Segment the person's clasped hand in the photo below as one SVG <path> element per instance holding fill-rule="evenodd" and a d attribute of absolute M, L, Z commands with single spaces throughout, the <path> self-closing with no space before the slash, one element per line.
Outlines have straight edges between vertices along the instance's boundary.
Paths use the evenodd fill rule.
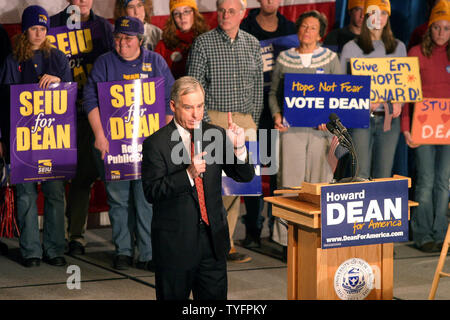
<path fill-rule="evenodd" d="M 59 77 L 47 74 L 44 74 L 41 78 L 39 82 L 39 87 L 42 89 L 48 89 L 51 84 L 53 83 L 57 83 L 61 82 L 61 79 Z"/>

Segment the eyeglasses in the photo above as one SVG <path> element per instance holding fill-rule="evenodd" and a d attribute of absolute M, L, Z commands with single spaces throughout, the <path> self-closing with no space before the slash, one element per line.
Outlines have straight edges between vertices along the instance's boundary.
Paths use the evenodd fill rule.
<path fill-rule="evenodd" d="M 117 34 L 115 35 L 114 36 L 114 40 L 120 43 L 123 39 L 124 40 L 128 43 L 129 43 L 133 40 L 136 39 L 136 36 L 125 35 L 123 36 Z"/>
<path fill-rule="evenodd" d="M 183 16 L 188 16 L 194 11 L 191 9 L 187 9 L 181 12 L 175 11 L 173 13 L 173 17 L 177 19 L 179 19 Z"/>
<path fill-rule="evenodd" d="M 233 8 L 228 9 L 228 10 L 221 8 L 217 10 L 218 14 L 222 15 L 224 16 L 227 12 L 228 14 L 228 15 L 232 17 L 236 15 L 239 10 L 237 10 Z"/>

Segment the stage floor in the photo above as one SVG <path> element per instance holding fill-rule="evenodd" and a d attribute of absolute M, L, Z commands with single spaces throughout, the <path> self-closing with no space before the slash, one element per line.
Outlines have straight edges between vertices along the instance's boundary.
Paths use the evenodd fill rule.
<path fill-rule="evenodd" d="M 117 300 L 155 300 L 155 280 L 154 273 L 133 268 L 126 271 L 119 271 L 112 268 L 113 246 L 111 242 L 111 227 L 100 228 L 87 230 L 87 241 L 86 254 L 74 257 L 65 255 L 68 265 L 64 267 L 54 267 L 42 262 L 40 267 L 27 269 L 19 263 L 20 254 L 17 239 L 1 239 L 10 248 L 7 256 L 0 255 L 0 300 L 32 299 L 61 300 Z M 281 257 L 281 247 L 268 240 L 267 219 L 263 231 L 263 247 L 257 251 L 248 250 L 237 246 L 238 250 L 248 254 L 254 259 L 250 262 L 241 264 L 228 263 L 228 299 L 233 300 L 285 300 L 287 293 L 287 268 Z M 440 253 L 426 254 L 414 248 L 411 242 L 394 244 L 394 299 L 407 300 L 418 300 L 427 299 Z M 450 300 L 450 278 L 441 278 L 435 300 Z M 80 271 L 80 289 L 69 289 L 67 285 L 68 278 L 73 274 L 67 268 L 72 265 L 78 266 Z M 236 244 L 245 237 L 245 228 L 239 220 L 235 234 Z M 444 271 L 450 272 L 450 261 L 448 257 Z"/>

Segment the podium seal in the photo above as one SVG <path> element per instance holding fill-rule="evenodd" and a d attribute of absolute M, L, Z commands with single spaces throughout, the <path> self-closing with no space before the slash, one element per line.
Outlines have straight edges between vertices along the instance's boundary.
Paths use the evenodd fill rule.
<path fill-rule="evenodd" d="M 357 258 L 353 258 L 343 262 L 336 271 L 334 279 L 334 289 L 339 298 L 343 300 L 362 300 L 366 298 L 372 290 L 374 282 L 374 274 L 370 265 L 364 260 Z"/>

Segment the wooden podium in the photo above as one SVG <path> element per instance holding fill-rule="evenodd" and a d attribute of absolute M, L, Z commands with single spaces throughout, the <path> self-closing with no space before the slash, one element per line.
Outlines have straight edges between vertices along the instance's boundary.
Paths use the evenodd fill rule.
<path fill-rule="evenodd" d="M 264 200 L 271 203 L 273 215 L 285 219 L 288 223 L 288 286 L 287 299 L 292 300 L 310 300 L 314 299 L 333 300 L 339 300 L 334 288 L 334 275 L 341 264 L 345 261 L 352 258 L 359 258 L 365 260 L 372 268 L 374 272 L 375 286 L 366 298 L 373 300 L 393 300 L 393 243 L 326 249 L 321 249 L 321 216 L 320 201 L 321 187 L 329 184 L 324 183 L 312 184 L 304 182 L 299 190 L 277 190 L 276 194 L 283 194 L 283 196 L 265 197 Z M 412 188 L 410 178 L 395 176 L 393 178 L 375 179 L 375 181 L 403 180 L 408 178 L 408 188 Z M 408 221 L 410 216 L 410 206 L 417 206 L 416 202 L 408 201 Z"/>

